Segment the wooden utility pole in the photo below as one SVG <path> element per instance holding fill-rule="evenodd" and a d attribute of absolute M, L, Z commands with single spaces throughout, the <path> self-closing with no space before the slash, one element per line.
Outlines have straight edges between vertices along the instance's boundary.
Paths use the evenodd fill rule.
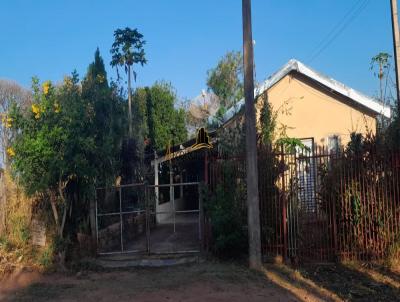
<path fill-rule="evenodd" d="M 243 28 L 243 47 L 244 69 L 244 83 L 245 105 L 246 144 L 246 163 L 247 185 L 248 230 L 249 240 L 249 265 L 251 269 L 261 270 L 262 266 L 261 255 L 260 216 L 259 209 L 258 180 L 257 153 L 256 132 L 256 122 L 254 98 L 254 80 L 253 65 L 254 61 L 251 16 L 251 0 L 242 0 Z"/>
<path fill-rule="evenodd" d="M 394 50 L 395 63 L 396 83 L 397 103 L 397 107 L 399 114 L 400 112 L 400 87 L 399 83 L 400 77 L 400 70 L 399 72 L 400 64 L 400 36 L 399 32 L 398 13 L 397 0 L 391 0 L 391 13 L 393 38 Z"/>

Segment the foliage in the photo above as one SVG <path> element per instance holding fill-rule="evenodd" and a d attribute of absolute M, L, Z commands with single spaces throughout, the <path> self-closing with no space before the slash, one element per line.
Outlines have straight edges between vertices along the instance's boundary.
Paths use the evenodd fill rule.
<path fill-rule="evenodd" d="M 245 227 L 247 225 L 245 203 L 246 196 L 245 186 L 242 180 L 236 176 L 237 172 L 234 165 L 230 165 L 227 161 L 222 168 L 224 182 L 217 185 L 215 192 L 209 195 L 208 199 L 205 203 L 206 214 L 210 217 L 212 225 L 213 243 L 213 250 L 216 255 L 223 257 L 228 257 L 240 255 L 247 251 L 247 231 Z"/>
<path fill-rule="evenodd" d="M 70 206 L 65 194 L 68 184 L 79 179 L 84 182 L 95 176 L 85 155 L 94 156 L 92 152 L 95 148 L 93 139 L 86 136 L 84 123 L 91 118 L 91 112 L 88 105 L 83 103 L 80 97 L 77 74 L 65 79 L 63 85 L 58 89 L 46 81 L 41 88 L 37 79 L 33 79 L 34 102 L 30 109 L 26 110 L 15 106 L 10 114 L 15 122 L 13 126 L 19 133 L 12 145 L 16 155 L 12 157 L 12 166 L 14 174 L 25 190 L 28 195 L 42 194 L 47 196 L 52 204 L 55 221 L 59 235 L 63 236 L 66 213 Z M 62 220 L 59 215 L 59 211 L 63 212 Z"/>
<path fill-rule="evenodd" d="M 384 79 L 385 75 L 389 70 L 391 64 L 390 61 L 392 56 L 387 53 L 382 52 L 372 57 L 370 65 L 370 69 L 373 70 L 377 67 L 378 67 L 378 72 L 373 73 L 380 79 Z"/>
<path fill-rule="evenodd" d="M 277 114 L 273 110 L 273 109 L 272 105 L 267 101 L 269 100 L 265 100 L 264 105 L 261 110 L 260 115 L 260 139 L 262 144 L 267 145 L 271 145 L 273 142 L 275 138 L 275 134 Z"/>
<path fill-rule="evenodd" d="M 50 268 L 53 264 L 53 257 L 55 252 L 54 250 L 54 246 L 51 244 L 48 245 L 41 250 L 40 251 L 37 256 L 37 263 L 41 266 L 45 268 Z"/>
<path fill-rule="evenodd" d="M 216 67 L 208 71 L 207 82 L 208 89 L 218 96 L 221 102 L 221 113 L 225 110 L 236 104 L 240 100 L 243 98 L 244 94 L 242 78 L 243 78 L 243 58 L 241 52 L 230 51 L 224 57 L 220 59 Z"/>
<path fill-rule="evenodd" d="M 244 123 L 239 122 L 229 127 L 220 130 L 218 143 L 218 150 L 222 155 L 234 157 L 235 156 L 242 156 L 245 152 L 245 127 Z"/>
<path fill-rule="evenodd" d="M 39 208 L 46 213 L 52 213 L 56 233 L 55 239 L 62 243 L 54 250 L 60 253 L 59 258 L 64 259 L 63 252 L 71 240 L 67 239 L 75 234 L 81 219 L 88 216 L 89 201 L 93 196 L 93 188 L 97 185 L 104 185 L 111 182 L 119 172 L 118 157 L 122 139 L 123 109 L 123 102 L 108 85 L 104 65 L 97 49 L 94 62 L 90 65 L 81 87 L 76 72 L 66 78 L 60 86 L 54 86 L 48 81 L 40 85 L 38 79 L 33 79 L 33 102 L 30 108 L 14 105 L 9 114 L 13 121 L 13 128 L 17 134 L 11 145 L 13 151 L 12 166 L 14 176 L 27 194 L 36 198 L 40 204 Z"/>
<path fill-rule="evenodd" d="M 370 133 L 364 136 L 358 133 L 352 133 L 350 141 L 342 153 L 337 154 L 335 159 L 323 163 L 324 167 L 318 167 L 319 173 L 318 177 L 321 181 L 321 187 L 320 200 L 322 207 L 327 209 L 333 205 L 337 214 L 338 238 L 344 238 L 340 248 L 351 252 L 365 260 L 378 259 L 388 252 L 388 248 L 392 245 L 392 240 L 396 234 L 390 225 L 395 223 L 397 202 L 394 198 L 397 189 L 393 185 L 393 178 L 399 168 L 392 164 L 395 157 L 393 153 L 386 149 L 380 140 Z M 376 234 L 370 238 L 368 234 Z"/>
<path fill-rule="evenodd" d="M 169 143 L 176 144 L 184 142 L 187 138 L 187 131 L 185 125 L 185 111 L 181 108 L 176 108 L 177 100 L 176 94 L 171 84 L 164 82 L 156 82 L 152 87 L 141 88 L 137 89 L 133 97 L 135 101 L 134 109 L 136 114 L 135 131 L 142 135 L 141 142 L 146 142 L 148 151 L 165 149 Z"/>
<path fill-rule="evenodd" d="M 133 75 L 136 82 L 137 72 L 132 68 L 134 64 L 141 64 L 142 66 L 147 63 L 145 56 L 144 47 L 145 42 L 143 39 L 143 35 L 139 33 L 137 29 L 133 30 L 127 27 L 124 29 L 117 29 L 114 33 L 114 42 L 110 51 L 112 55 L 111 66 L 116 67 L 118 80 L 120 80 L 119 70 L 118 67 L 124 67 L 125 72 L 128 76 L 128 120 L 129 138 L 130 140 L 134 139 L 132 115 L 132 100 L 131 77 L 131 72 Z M 137 140 L 135 143 L 131 141 L 124 144 L 128 147 L 132 147 L 137 144 Z M 136 151 L 128 148 L 128 153 L 133 153 Z M 134 164 L 131 162 L 126 162 L 130 166 Z"/>
<path fill-rule="evenodd" d="M 141 64 L 142 66 L 147 63 L 145 56 L 144 48 L 143 48 L 146 42 L 143 39 L 143 35 L 139 33 L 137 29 L 132 29 L 127 27 L 124 29 L 118 29 L 114 31 L 114 41 L 112 47 L 110 51 L 112 55 L 111 66 L 116 67 L 117 71 L 118 79 L 120 75 L 119 76 L 118 67 L 124 67 L 125 73 L 129 73 L 129 68 L 134 64 Z M 137 75 L 133 69 L 133 73 L 135 80 Z"/>
<path fill-rule="evenodd" d="M 383 133 L 381 133 L 382 136 L 387 149 L 398 152 L 399 150 L 400 152 L 400 119 L 399 114 L 397 110 L 393 110 L 393 116 L 389 124 L 386 128 Z"/>
<path fill-rule="evenodd" d="M 99 49 L 96 49 L 94 62 L 89 65 L 86 75 L 82 82 L 82 96 L 83 100 L 87 105 L 89 110 L 94 111 L 91 115 L 91 120 L 86 124 L 87 135 L 93 138 L 95 148 L 93 151 L 96 155 L 91 160 L 91 164 L 96 170 L 96 183 L 101 186 L 106 185 L 113 181 L 118 174 L 120 169 L 119 153 L 121 149 L 122 139 L 125 133 L 124 125 L 126 121 L 124 101 L 117 94 L 115 88 L 108 86 L 107 75 L 103 61 L 100 55 Z"/>
<path fill-rule="evenodd" d="M 389 53 L 381 52 L 372 58 L 370 64 L 370 68 L 379 81 L 379 93 L 378 97 L 380 101 L 386 105 L 389 104 L 393 104 L 396 98 L 394 97 L 396 93 L 395 90 L 395 86 L 391 78 L 393 69 L 392 68 L 392 57 Z M 385 128 L 387 121 L 383 116 L 378 116 L 378 120 L 379 124 L 382 124 L 381 127 Z"/>
<path fill-rule="evenodd" d="M 295 138 L 285 137 L 281 137 L 283 138 L 279 138 L 276 142 L 276 145 L 283 146 L 283 147 L 285 151 L 290 153 L 294 153 L 298 150 L 308 150 L 309 152 L 309 147 L 305 146 L 301 139 Z"/>

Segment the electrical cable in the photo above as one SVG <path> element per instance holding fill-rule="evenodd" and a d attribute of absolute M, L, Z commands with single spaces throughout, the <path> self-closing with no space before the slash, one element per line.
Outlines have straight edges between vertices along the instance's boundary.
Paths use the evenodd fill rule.
<path fill-rule="evenodd" d="M 307 61 L 310 63 L 316 59 L 326 48 L 328 48 L 335 39 L 354 21 L 369 4 L 370 0 L 360 0 L 355 4 L 351 8 L 345 15 L 329 33 L 325 38 L 321 40 L 321 41 L 314 50 Z"/>

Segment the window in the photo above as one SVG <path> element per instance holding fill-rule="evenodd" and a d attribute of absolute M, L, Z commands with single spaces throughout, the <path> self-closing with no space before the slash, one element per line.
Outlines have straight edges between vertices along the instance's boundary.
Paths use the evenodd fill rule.
<path fill-rule="evenodd" d="M 328 152 L 331 153 L 337 153 L 339 151 L 340 147 L 340 137 L 337 135 L 332 135 L 328 137 Z"/>

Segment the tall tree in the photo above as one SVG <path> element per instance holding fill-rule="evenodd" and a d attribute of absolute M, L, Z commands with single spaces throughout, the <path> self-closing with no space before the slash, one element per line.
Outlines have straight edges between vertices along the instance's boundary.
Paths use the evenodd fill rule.
<path fill-rule="evenodd" d="M 370 69 L 374 71 L 374 75 L 379 79 L 379 98 L 381 102 L 386 103 L 387 91 L 389 83 L 389 80 L 391 68 L 391 57 L 388 53 L 382 52 L 372 57 L 370 65 Z"/>
<path fill-rule="evenodd" d="M 133 135 L 132 112 L 132 100 L 131 77 L 132 74 L 136 82 L 137 73 L 133 68 L 133 64 L 138 64 L 143 65 L 147 63 L 145 56 L 144 48 L 145 42 L 141 33 L 139 33 L 137 29 L 132 29 L 127 27 L 124 29 L 117 29 L 114 33 L 114 42 L 110 51 L 112 55 L 111 66 L 116 67 L 118 78 L 120 78 L 118 67 L 123 67 L 128 77 L 128 114 L 129 136 L 131 139 Z"/>
<path fill-rule="evenodd" d="M 243 90 L 243 57 L 241 52 L 231 51 L 226 54 L 219 61 L 216 67 L 208 71 L 207 80 L 207 85 L 209 90 L 219 97 L 221 104 L 221 112 L 232 106 L 238 101 L 242 99 L 244 95 Z"/>
<path fill-rule="evenodd" d="M 98 48 L 95 53 L 94 60 L 89 66 L 86 74 L 82 82 L 82 97 L 87 103 L 89 107 L 93 112 L 89 125 L 90 134 L 95 140 L 96 150 L 97 155 L 93 160 L 93 164 L 98 172 L 97 175 L 97 185 L 104 185 L 115 177 L 118 170 L 118 156 L 122 141 L 123 133 L 123 124 L 126 119 L 123 116 L 122 100 L 116 94 L 108 84 L 104 63 Z"/>
<path fill-rule="evenodd" d="M 164 149 L 170 143 L 177 144 L 183 142 L 187 139 L 187 130 L 185 124 L 185 112 L 183 108 L 176 108 L 178 102 L 176 94 L 171 84 L 164 82 L 156 82 L 152 87 L 141 88 L 137 89 L 133 98 L 135 102 L 134 108 L 138 118 L 139 123 L 135 127 L 135 131 L 142 133 L 144 137 L 143 141 L 147 141 L 147 146 L 149 150 L 157 150 Z"/>
<path fill-rule="evenodd" d="M 185 113 L 183 109 L 176 109 L 175 106 L 177 101 L 177 97 L 170 83 L 158 82 L 149 89 L 150 95 L 148 102 L 149 133 L 152 133 L 153 137 L 149 137 L 154 149 L 159 150 L 165 148 L 168 143 L 178 144 L 186 140 L 187 136 L 187 131 L 185 125 Z"/>

